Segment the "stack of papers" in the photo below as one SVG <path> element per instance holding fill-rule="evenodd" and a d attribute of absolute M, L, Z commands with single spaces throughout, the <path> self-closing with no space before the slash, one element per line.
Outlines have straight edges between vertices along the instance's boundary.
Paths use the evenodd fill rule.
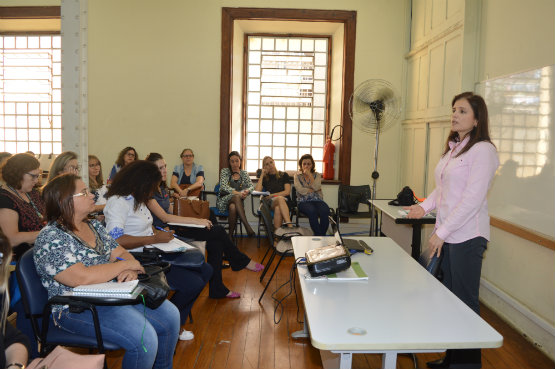
<path fill-rule="evenodd" d="M 108 282 L 86 285 L 81 285 L 73 288 L 72 295 L 77 296 L 106 297 L 123 298 L 132 298 L 136 297 L 135 291 L 138 285 L 139 280 L 131 280 L 133 281 L 121 282 Z"/>
<path fill-rule="evenodd" d="M 255 196 L 269 196 L 270 194 L 270 192 L 268 191 L 252 191 L 251 194 Z"/>
<path fill-rule="evenodd" d="M 170 222 L 166 224 L 170 225 L 177 226 L 195 228 L 206 228 L 206 226 L 197 224 L 185 223 Z"/>
<path fill-rule="evenodd" d="M 368 276 L 363 270 L 359 263 L 360 262 L 352 262 L 351 266 L 347 269 L 343 271 L 337 273 L 316 277 L 312 277 L 309 273 L 305 274 L 305 280 L 318 280 L 341 281 L 361 281 L 368 280 Z"/>
<path fill-rule="evenodd" d="M 170 242 L 166 243 L 158 243 L 150 245 L 146 245 L 148 246 L 152 246 L 164 252 L 182 252 L 186 251 L 190 249 L 196 249 L 195 247 L 187 243 L 176 238 L 173 238 Z"/>

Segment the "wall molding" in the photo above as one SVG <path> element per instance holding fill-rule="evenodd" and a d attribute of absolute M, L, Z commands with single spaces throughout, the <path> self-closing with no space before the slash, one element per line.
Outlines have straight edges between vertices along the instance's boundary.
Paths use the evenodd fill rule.
<path fill-rule="evenodd" d="M 552 359 L 555 359 L 555 327 L 544 319 L 536 314 L 527 307 L 491 283 L 483 278 L 481 279 L 480 298 L 481 302 L 491 309 L 519 333 Z"/>
<path fill-rule="evenodd" d="M 429 38 L 421 43 L 418 44 L 405 55 L 405 59 L 409 59 L 415 55 L 424 51 L 432 45 L 436 43 L 444 40 L 449 38 L 450 34 L 454 33 L 463 28 L 464 24 L 463 20 L 459 20 L 445 29 Z"/>

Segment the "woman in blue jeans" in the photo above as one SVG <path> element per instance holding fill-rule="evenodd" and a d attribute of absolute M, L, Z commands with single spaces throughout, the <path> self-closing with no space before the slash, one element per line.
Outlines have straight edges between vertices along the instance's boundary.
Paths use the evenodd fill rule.
<path fill-rule="evenodd" d="M 329 214 L 330 210 L 328 205 L 323 200 L 323 196 L 321 188 L 321 175 L 315 171 L 315 164 L 313 158 L 310 154 L 304 154 L 299 161 L 299 170 L 301 171 L 294 176 L 294 183 L 299 211 L 306 215 L 309 219 L 310 226 L 314 234 L 318 236 L 325 236 L 329 225 Z"/>
<path fill-rule="evenodd" d="M 101 224 L 95 220 L 89 221 L 86 216 L 94 210 L 94 197 L 80 178 L 72 174 L 64 174 L 51 180 L 44 188 L 43 193 L 46 209 L 46 217 L 49 223 L 38 235 L 34 249 L 34 259 L 38 274 L 50 297 L 63 294 L 72 290 L 74 286 L 106 282 L 115 279 L 120 282 L 137 279 L 138 273 L 145 272 L 139 262 L 128 252 L 110 237 Z M 112 306 L 97 306 L 102 335 L 104 340 L 113 342 L 126 349 L 121 368 L 173 368 L 173 356 L 179 333 L 179 312 L 173 304 L 166 300 L 156 309 L 146 308 L 143 304 Z M 53 319 L 55 324 L 68 331 L 95 337 L 95 330 L 90 312 L 73 313 L 66 307 L 58 305 L 53 308 Z"/>

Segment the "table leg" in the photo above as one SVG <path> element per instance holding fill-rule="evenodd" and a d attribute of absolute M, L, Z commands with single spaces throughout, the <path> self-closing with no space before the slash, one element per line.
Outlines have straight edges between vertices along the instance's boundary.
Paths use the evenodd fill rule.
<path fill-rule="evenodd" d="M 397 352 L 386 352 L 382 354 L 382 369 L 396 369 L 396 366 Z"/>
<path fill-rule="evenodd" d="M 308 325 L 306 317 L 306 313 L 304 316 L 303 323 L 303 329 L 298 331 L 293 332 L 291 335 L 291 337 L 295 339 L 304 338 L 308 338 L 309 336 Z"/>
<path fill-rule="evenodd" d="M 413 231 L 412 238 L 412 245 L 411 243 L 412 251 L 411 255 L 414 259 L 418 260 L 420 256 L 421 252 L 421 225 L 419 224 L 412 224 Z"/>
<path fill-rule="evenodd" d="M 352 359 L 353 353 L 349 352 L 337 352 L 324 350 L 320 350 L 320 354 L 322 362 L 323 369 L 351 369 L 352 365 Z"/>

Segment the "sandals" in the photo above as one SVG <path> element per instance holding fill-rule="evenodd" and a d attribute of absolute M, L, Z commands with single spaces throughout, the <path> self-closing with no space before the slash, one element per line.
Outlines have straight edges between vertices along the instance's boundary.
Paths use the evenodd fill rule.
<path fill-rule="evenodd" d="M 255 272 L 259 272 L 263 270 L 264 270 L 264 265 L 260 264 L 261 263 L 256 263 L 253 269 L 249 268 L 246 268 L 249 270 Z"/>
<path fill-rule="evenodd" d="M 241 296 L 239 292 L 231 291 L 224 297 L 232 299 L 239 298 L 241 297 L 239 296 Z"/>

